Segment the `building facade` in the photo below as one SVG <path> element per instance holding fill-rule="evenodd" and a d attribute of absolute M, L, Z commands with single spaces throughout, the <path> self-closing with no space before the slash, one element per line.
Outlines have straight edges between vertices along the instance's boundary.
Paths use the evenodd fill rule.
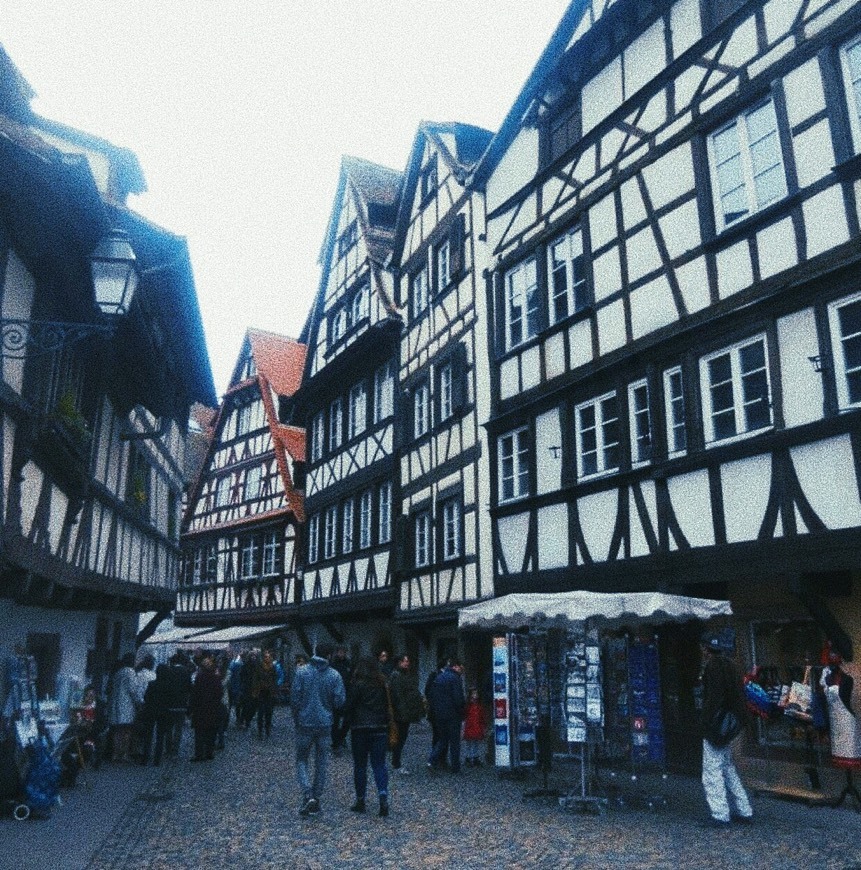
<path fill-rule="evenodd" d="M 0 404 L 2 447 L 2 527 L 0 589 L 3 601 L 0 629 L 4 653 L 33 654 L 38 664 L 40 696 L 54 695 L 62 682 L 100 682 L 119 653 L 134 649 L 140 613 L 154 610 L 161 618 L 173 607 L 179 562 L 179 525 L 183 478 L 183 453 L 189 406 L 195 401 L 212 404 L 214 391 L 185 241 L 143 219 L 127 207 L 127 197 L 146 188 L 135 156 L 105 141 L 41 118 L 30 110 L 31 91 L 0 48 L 0 79 L 4 84 L 0 106 L 0 183 L 4 205 L 0 226 L 0 284 L 3 336 Z M 111 329 L 95 304 L 90 262 L 101 239 L 121 229 L 136 260 L 137 291 L 129 309 Z"/>
<path fill-rule="evenodd" d="M 183 565 L 174 621 L 178 627 L 284 624 L 296 615 L 299 597 L 297 582 L 299 524 L 304 517 L 301 487 L 304 461 L 304 430 L 280 423 L 279 413 L 285 414 L 300 382 L 305 359 L 305 346 L 293 340 L 265 331 L 249 329 L 213 427 L 213 432 L 199 475 L 191 488 L 182 528 Z"/>
<path fill-rule="evenodd" d="M 486 194 L 491 333 L 494 581 L 496 593 L 523 592 L 657 590 L 731 600 L 742 658 L 799 678 L 828 637 L 850 658 L 861 642 L 859 404 L 858 376 L 859 294 L 859 92 L 861 4 L 832 2 L 620 2 L 573 4 L 472 179 Z"/>

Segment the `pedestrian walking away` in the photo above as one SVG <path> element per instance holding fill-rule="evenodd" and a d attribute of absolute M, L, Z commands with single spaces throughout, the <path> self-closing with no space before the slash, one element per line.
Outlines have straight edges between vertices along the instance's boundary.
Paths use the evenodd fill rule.
<path fill-rule="evenodd" d="M 130 653 L 122 657 L 120 666 L 112 678 L 109 708 L 109 723 L 111 727 L 112 757 L 115 762 L 126 762 L 130 760 L 132 738 L 138 703 L 138 686 L 136 674 L 133 668 L 134 655 Z"/>
<path fill-rule="evenodd" d="M 328 757 L 334 710 L 343 706 L 346 700 L 345 686 L 340 675 L 328 662 L 333 649 L 330 644 L 321 643 L 317 645 L 315 653 L 308 664 L 297 668 L 291 689 L 290 702 L 296 728 L 296 774 L 301 793 L 300 815 L 304 817 L 320 812 L 322 794 L 326 784 Z M 312 750 L 315 757 L 313 780 L 308 769 Z"/>
<path fill-rule="evenodd" d="M 452 773 L 460 773 L 460 754 L 461 730 L 465 709 L 465 702 L 462 677 L 463 669 L 458 661 L 452 660 L 450 665 L 438 675 L 431 686 L 430 701 L 437 730 L 438 738 L 434 744 L 428 762 L 428 767 L 435 769 L 443 766 L 447 752 L 449 757 L 449 766 Z"/>
<path fill-rule="evenodd" d="M 155 669 L 156 677 L 147 687 L 144 699 L 144 706 L 148 719 L 154 723 L 155 735 L 155 746 L 153 760 L 153 765 L 160 765 L 163 754 L 167 746 L 171 728 L 171 719 L 170 710 L 172 682 L 169 664 L 161 664 Z M 149 760 L 152 732 L 149 733 L 142 747 L 142 753 L 141 764 L 146 765 Z"/>
<path fill-rule="evenodd" d="M 392 769 L 403 775 L 410 773 L 408 768 L 402 766 L 402 753 L 407 740 L 411 724 L 421 721 L 426 712 L 424 699 L 418 685 L 418 675 L 411 670 L 411 662 L 408 655 L 404 654 L 397 657 L 395 661 L 395 668 L 389 680 L 390 691 L 395 720 L 398 730 L 398 742 L 392 750 Z"/>
<path fill-rule="evenodd" d="M 190 713 L 195 735 L 195 754 L 191 761 L 198 762 L 213 760 L 218 727 L 221 710 L 222 688 L 221 678 L 215 668 L 214 659 L 207 653 L 203 658 L 193 684 L 190 699 Z"/>
<path fill-rule="evenodd" d="M 431 748 L 438 742 L 439 736 L 438 730 L 431 703 L 431 694 L 433 685 L 436 679 L 449 664 L 450 662 L 448 658 L 442 658 L 438 660 L 436 669 L 429 674 L 424 687 L 424 693 L 427 718 L 431 726 Z"/>
<path fill-rule="evenodd" d="M 375 659 L 368 657 L 359 660 L 350 681 L 345 708 L 345 715 L 350 727 L 350 740 L 353 759 L 354 786 L 356 799 L 350 810 L 356 812 L 366 812 L 367 768 L 370 760 L 379 799 L 379 816 L 384 817 L 389 815 L 388 774 L 386 763 L 388 742 L 389 704 L 387 682 Z"/>
<path fill-rule="evenodd" d="M 267 650 L 258 664 L 252 679 L 252 695 L 254 699 L 257 712 L 257 729 L 259 738 L 269 737 L 271 733 L 273 710 L 273 706 L 278 683 L 278 674 L 274 665 L 272 653 Z"/>
<path fill-rule="evenodd" d="M 729 826 L 732 817 L 743 823 L 752 823 L 753 811 L 733 761 L 731 744 L 741 731 L 746 715 L 742 678 L 739 670 L 731 660 L 725 656 L 721 638 L 713 635 L 705 638 L 702 647 L 704 666 L 702 678 L 703 686 L 703 708 L 702 713 L 703 743 L 702 782 L 710 812 L 709 824 L 722 827 Z"/>
<path fill-rule="evenodd" d="M 334 711 L 334 716 L 331 735 L 332 751 L 338 755 L 344 748 L 345 740 L 349 727 L 345 720 L 343 709 Z M 345 686 L 349 685 L 352 668 L 352 663 L 348 657 L 346 647 L 338 644 L 335 648 L 330 664 L 341 676 Z"/>

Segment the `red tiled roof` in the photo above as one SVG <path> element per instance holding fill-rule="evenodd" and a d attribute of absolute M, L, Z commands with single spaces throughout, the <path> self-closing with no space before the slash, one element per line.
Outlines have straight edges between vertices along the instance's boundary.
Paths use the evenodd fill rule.
<path fill-rule="evenodd" d="M 292 426 L 278 425 L 278 436 L 287 451 L 295 461 L 300 462 L 305 462 L 305 445 L 306 443 L 305 430 L 298 427 Z"/>
<path fill-rule="evenodd" d="M 248 336 L 253 356 L 258 370 L 266 379 L 279 396 L 291 396 L 297 391 L 301 383 L 306 354 L 306 346 L 290 338 L 278 334 L 256 329 L 248 329 Z"/>

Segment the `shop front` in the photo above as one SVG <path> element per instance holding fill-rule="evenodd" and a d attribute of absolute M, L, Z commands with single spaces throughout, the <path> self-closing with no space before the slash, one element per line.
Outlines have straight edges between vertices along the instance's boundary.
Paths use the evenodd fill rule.
<path fill-rule="evenodd" d="M 575 592 L 543 595 L 510 594 L 461 609 L 458 623 L 463 632 L 483 631 L 492 634 L 492 672 L 495 763 L 500 769 L 545 765 L 548 757 L 571 756 L 586 765 L 594 762 L 630 771 L 691 769 L 700 763 L 695 690 L 699 673 L 699 639 L 707 623 L 712 630 L 727 629 L 731 611 L 728 602 L 656 593 L 610 594 Z"/>

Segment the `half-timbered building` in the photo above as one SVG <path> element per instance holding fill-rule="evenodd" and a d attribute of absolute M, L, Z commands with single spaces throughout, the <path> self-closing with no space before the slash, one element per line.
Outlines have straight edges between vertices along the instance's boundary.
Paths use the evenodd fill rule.
<path fill-rule="evenodd" d="M 321 273 L 318 293 L 301 338 L 308 348 L 303 382 L 297 401 L 296 422 L 307 429 L 305 562 L 299 625 L 307 647 L 319 640 L 345 640 L 368 653 L 373 648 L 392 648 L 392 616 L 395 600 L 394 566 L 391 556 L 393 536 L 393 509 L 397 496 L 397 469 L 395 465 L 398 349 L 403 322 L 396 304 L 393 273 L 385 268 L 391 256 L 402 173 L 354 158 L 344 158 L 329 224 L 320 257 Z"/>
<path fill-rule="evenodd" d="M 467 189 L 466 180 L 492 137 L 489 131 L 463 124 L 421 124 L 408 161 L 399 213 L 393 262 L 397 264 L 398 297 L 404 322 L 399 369 L 401 448 L 399 452 L 400 498 L 398 596 L 394 619 L 421 636 L 432 651 L 428 664 L 456 650 L 456 608 L 492 593 L 489 571 L 482 577 L 481 562 L 490 567 L 487 481 L 485 431 L 480 424 L 488 418 L 489 404 L 485 295 L 480 271 L 475 268 L 476 251 L 483 252 L 483 199 Z M 485 544 L 487 558 L 481 560 L 481 541 Z"/>
<path fill-rule="evenodd" d="M 305 360 L 305 346 L 297 341 L 263 330 L 248 329 L 227 391 L 223 397 L 200 473 L 191 489 L 182 527 L 183 566 L 173 622 L 180 627 L 284 624 L 296 616 L 298 602 L 297 571 L 299 524 L 303 519 L 304 430 L 281 423 L 300 384 Z"/>
<path fill-rule="evenodd" d="M 54 694 L 59 676 L 98 681 L 118 654 L 134 648 L 140 613 L 155 610 L 159 619 L 172 609 L 179 562 L 179 530 L 184 444 L 189 408 L 194 401 L 214 404 L 214 392 L 186 242 L 129 210 L 126 197 L 146 189 L 135 155 L 108 142 L 36 116 L 28 104 L 33 94 L 0 48 L 0 284 L 3 336 L 0 400 L 2 475 L 0 562 L 0 639 L 6 651 L 29 651 L 38 661 L 40 695 Z M 111 329 L 96 305 L 90 263 L 104 236 L 121 229 L 135 258 L 138 289 L 129 308 Z"/>
<path fill-rule="evenodd" d="M 750 663 L 784 666 L 800 676 L 826 635 L 849 657 L 861 642 L 859 389 L 861 157 L 861 3 L 832 0 L 642 0 L 577 3 L 567 13 L 473 178 L 486 190 L 489 306 L 491 310 L 494 575 L 496 592 L 657 589 L 732 600 L 740 645 Z"/>

